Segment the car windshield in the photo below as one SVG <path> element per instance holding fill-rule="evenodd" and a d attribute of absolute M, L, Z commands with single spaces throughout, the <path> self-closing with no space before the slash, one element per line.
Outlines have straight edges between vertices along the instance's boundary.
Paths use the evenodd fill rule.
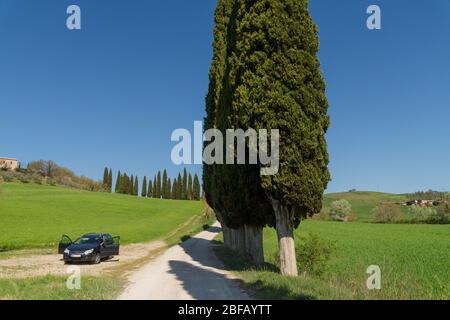
<path fill-rule="evenodd" d="M 101 237 L 97 235 L 87 235 L 89 236 L 84 236 L 77 239 L 74 243 L 77 244 L 92 244 L 101 242 Z"/>

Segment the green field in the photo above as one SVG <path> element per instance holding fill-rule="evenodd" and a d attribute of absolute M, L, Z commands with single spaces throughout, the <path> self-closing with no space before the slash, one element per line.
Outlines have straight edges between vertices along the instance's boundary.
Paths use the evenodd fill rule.
<path fill-rule="evenodd" d="M 375 207 L 381 203 L 390 202 L 403 202 L 407 200 L 406 195 L 400 195 L 383 193 L 373 192 L 346 192 L 344 193 L 333 193 L 325 195 L 323 203 L 325 207 L 329 207 L 333 201 L 344 199 L 350 202 L 352 206 L 352 213 L 355 217 L 357 221 L 362 222 L 372 222 L 372 211 Z"/>
<path fill-rule="evenodd" d="M 201 214 L 204 205 L 198 201 L 177 201 L 141 198 L 124 195 L 89 192 L 59 187 L 17 183 L 1 183 L 0 188 L 0 251 L 28 248 L 43 248 L 56 246 L 60 239 L 62 234 L 66 234 L 74 238 L 88 232 L 103 232 L 121 236 L 121 243 L 135 243 L 161 239 L 194 216 Z"/>
<path fill-rule="evenodd" d="M 450 225 L 384 225 L 354 222 L 350 223 L 315 221 L 305 221 L 296 232 L 297 239 L 303 234 L 313 234 L 336 245 L 324 275 L 319 277 L 311 276 L 301 276 L 296 279 L 287 279 L 281 276 L 276 269 L 278 262 L 277 256 L 278 248 L 275 230 L 266 228 L 264 244 L 266 260 L 269 264 L 264 271 L 255 269 L 238 261 L 223 249 L 219 253 L 230 267 L 237 271 L 250 288 L 256 289 L 261 298 L 320 299 L 450 299 Z M 371 265 L 379 265 L 382 273 L 382 288 L 379 292 L 366 290 L 365 284 L 368 277 L 365 270 Z"/>

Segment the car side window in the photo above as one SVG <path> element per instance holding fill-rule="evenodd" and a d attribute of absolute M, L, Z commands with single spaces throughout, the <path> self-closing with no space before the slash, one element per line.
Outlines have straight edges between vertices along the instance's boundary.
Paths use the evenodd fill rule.
<path fill-rule="evenodd" d="M 112 236 L 108 235 L 106 235 L 105 238 L 105 244 L 107 245 L 111 245 L 113 244 L 113 240 Z"/>

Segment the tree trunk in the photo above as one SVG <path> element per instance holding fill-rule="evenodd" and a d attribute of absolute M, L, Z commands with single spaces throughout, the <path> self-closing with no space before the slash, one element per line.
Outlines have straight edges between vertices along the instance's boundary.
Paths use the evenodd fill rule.
<path fill-rule="evenodd" d="M 298 274 L 296 258 L 294 237 L 293 236 L 293 228 L 291 222 L 291 218 L 289 213 L 287 209 L 281 205 L 279 201 L 275 200 L 272 200 L 272 205 L 275 213 L 276 219 L 276 227 L 279 244 L 280 258 L 280 270 L 283 275 L 290 276 L 297 276 Z"/>
<path fill-rule="evenodd" d="M 239 229 L 234 230 L 235 234 L 235 242 L 236 240 L 235 246 L 235 250 L 239 252 L 242 257 L 245 257 L 246 255 L 246 251 L 245 232 L 245 228 L 243 227 L 237 228 Z"/>
<path fill-rule="evenodd" d="M 251 225 L 245 225 L 245 235 L 246 253 L 246 257 L 254 263 L 260 266 L 264 265 L 263 237 L 263 228 L 261 227 L 249 226 Z"/>
<path fill-rule="evenodd" d="M 223 237 L 225 246 L 230 247 L 231 247 L 231 235 L 230 228 L 229 228 L 222 223 L 222 225 Z"/>

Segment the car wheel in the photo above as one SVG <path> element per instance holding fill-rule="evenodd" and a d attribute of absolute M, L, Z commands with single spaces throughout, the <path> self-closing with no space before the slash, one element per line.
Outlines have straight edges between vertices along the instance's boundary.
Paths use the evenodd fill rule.
<path fill-rule="evenodd" d="M 93 261 L 94 264 L 99 264 L 101 261 L 101 257 L 99 253 L 95 254 Z"/>

